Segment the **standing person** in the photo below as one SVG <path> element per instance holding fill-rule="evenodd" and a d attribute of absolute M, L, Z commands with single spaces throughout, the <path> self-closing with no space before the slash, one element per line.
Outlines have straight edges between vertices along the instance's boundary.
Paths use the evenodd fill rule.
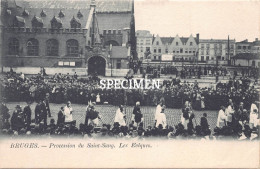
<path fill-rule="evenodd" d="M 40 123 L 41 122 L 43 121 L 45 127 L 47 127 L 47 111 L 46 104 L 45 100 L 43 100 L 41 106 Z"/>
<path fill-rule="evenodd" d="M 76 79 L 78 78 L 78 77 L 77 73 L 75 72 L 73 76 L 75 80 Z"/>
<path fill-rule="evenodd" d="M 99 104 L 97 105 L 101 104 L 100 94 L 98 93 L 96 97 L 96 104 Z"/>
<path fill-rule="evenodd" d="M 229 100 L 229 104 L 226 110 L 225 109 L 225 113 L 227 116 L 227 120 L 228 122 L 232 122 L 233 120 L 233 116 L 235 111 L 234 110 L 234 105 L 232 100 L 230 98 Z"/>
<path fill-rule="evenodd" d="M 132 117 L 132 119 L 131 117 L 133 123 L 134 119 L 134 118 L 137 113 L 140 109 L 140 102 L 139 101 L 135 103 L 137 104 L 134 106 Z"/>
<path fill-rule="evenodd" d="M 99 126 L 99 121 L 101 118 L 98 111 L 97 112 L 92 104 L 88 106 L 87 109 L 85 121 L 85 125 L 93 125 L 94 127 Z"/>
<path fill-rule="evenodd" d="M 251 129 L 253 129 L 255 126 L 256 128 L 259 122 L 258 115 L 258 109 L 256 105 L 256 102 L 253 102 L 251 105 L 250 113 L 249 118 L 249 124 Z"/>
<path fill-rule="evenodd" d="M 31 116 L 32 112 L 31 107 L 30 107 L 32 103 L 31 101 L 27 101 L 27 106 L 25 106 L 23 111 L 25 120 L 25 122 L 27 129 L 30 129 L 31 120 Z"/>
<path fill-rule="evenodd" d="M 22 110 L 22 107 L 19 105 L 18 105 L 14 108 L 16 108 L 12 115 L 11 120 L 11 126 L 12 130 L 16 131 L 20 131 L 21 129 L 25 127 L 24 118 Z"/>
<path fill-rule="evenodd" d="M 203 95 L 201 98 L 201 110 L 204 110 L 205 108 L 205 99 L 204 101 L 205 97 Z"/>
<path fill-rule="evenodd" d="M 123 109 L 123 105 L 120 105 L 116 112 L 115 119 L 114 118 L 114 123 L 118 122 L 120 126 L 126 126 L 125 117 L 126 116 Z"/>
<path fill-rule="evenodd" d="M 49 98 L 50 94 L 48 93 L 46 93 L 45 100 L 46 107 L 47 113 L 49 117 L 53 117 L 51 115 L 49 103 Z"/>
<path fill-rule="evenodd" d="M 162 110 L 162 107 L 163 103 L 162 98 L 159 102 L 159 103 L 156 108 L 155 115 L 155 123 L 156 125 L 156 121 Z"/>
<path fill-rule="evenodd" d="M 163 104 L 161 111 L 157 116 L 156 121 L 156 127 L 158 128 L 160 124 L 162 125 L 163 129 L 165 129 L 167 125 L 166 116 L 164 112 L 165 111 L 165 107 Z"/>
<path fill-rule="evenodd" d="M 65 120 L 64 111 L 64 107 L 61 107 L 59 112 L 58 113 L 57 126 L 59 126 L 63 124 L 64 124 Z"/>
<path fill-rule="evenodd" d="M 217 127 L 221 127 L 226 126 L 227 116 L 224 111 L 225 111 L 225 107 L 223 106 L 221 106 L 221 108 L 218 114 L 217 124 L 216 125 Z"/>
<path fill-rule="evenodd" d="M 207 119 L 207 113 L 203 113 L 203 117 L 201 117 L 201 122 L 200 122 L 202 134 L 203 136 L 210 135 L 211 131 L 210 132 L 209 125 Z"/>
<path fill-rule="evenodd" d="M 73 110 L 71 106 L 71 102 L 69 101 L 68 101 L 66 106 L 64 108 L 65 122 L 65 123 L 69 123 L 73 121 L 73 115 L 72 117 Z"/>
<path fill-rule="evenodd" d="M 9 121 L 10 115 L 9 110 L 6 105 L 5 102 L 5 100 L 3 99 L 0 105 L 0 129 L 7 127 L 4 125 L 8 123 L 10 126 Z"/>
<path fill-rule="evenodd" d="M 189 113 L 191 110 L 189 101 L 185 101 L 185 103 L 182 109 L 182 111 L 181 122 L 184 127 L 185 131 L 187 129 L 187 125 L 189 122 Z"/>
<path fill-rule="evenodd" d="M 139 108 L 134 116 L 134 126 L 138 127 L 141 122 L 142 124 L 143 120 L 143 114 L 141 112 L 140 108 Z"/>
<path fill-rule="evenodd" d="M 42 112 L 41 108 L 41 104 L 42 104 L 41 100 L 36 101 L 37 103 L 37 104 L 35 108 L 35 124 L 39 124 L 40 122 L 40 115 L 42 114 L 41 110 Z"/>

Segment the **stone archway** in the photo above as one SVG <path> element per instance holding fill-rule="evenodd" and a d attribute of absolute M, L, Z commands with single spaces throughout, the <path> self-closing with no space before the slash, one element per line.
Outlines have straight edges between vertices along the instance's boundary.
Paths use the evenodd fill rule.
<path fill-rule="evenodd" d="M 94 56 L 88 59 L 88 74 L 90 75 L 96 73 L 97 73 L 97 75 L 105 76 L 106 65 L 106 61 L 103 57 L 99 56 Z"/>

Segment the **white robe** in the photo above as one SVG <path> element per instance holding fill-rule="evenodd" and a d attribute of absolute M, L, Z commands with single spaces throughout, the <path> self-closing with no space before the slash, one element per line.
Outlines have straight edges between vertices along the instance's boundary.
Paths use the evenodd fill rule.
<path fill-rule="evenodd" d="M 159 114 L 161 114 L 162 108 L 160 104 L 156 107 L 155 116 L 155 120 L 157 120 Z"/>
<path fill-rule="evenodd" d="M 65 122 L 72 122 L 73 121 L 73 117 L 71 112 L 73 111 L 72 107 L 69 107 L 65 106 L 64 108 Z"/>
<path fill-rule="evenodd" d="M 227 121 L 232 122 L 232 113 L 233 115 L 235 111 L 234 110 L 230 104 L 227 109 L 226 108 L 225 113 L 227 117 Z"/>
<path fill-rule="evenodd" d="M 163 127 L 163 129 L 165 129 L 167 125 L 166 116 L 164 113 L 161 113 L 157 115 L 156 127 L 158 127 L 161 123 Z"/>
<path fill-rule="evenodd" d="M 220 127 L 221 127 L 225 126 L 225 121 L 227 121 L 227 117 L 224 111 L 221 109 L 218 114 L 217 125 L 215 126 Z"/>
<path fill-rule="evenodd" d="M 120 111 L 120 107 L 116 112 L 115 119 L 114 118 L 114 123 L 118 122 L 120 126 L 126 126 L 126 123 L 124 118 L 125 114 L 124 113 Z"/>
<path fill-rule="evenodd" d="M 256 105 L 253 103 L 252 102 L 251 106 L 249 119 L 249 123 L 251 128 L 253 127 L 257 127 L 257 125 L 259 125 L 258 113 L 258 109 Z M 254 111 L 256 108 L 257 112 L 255 113 Z"/>

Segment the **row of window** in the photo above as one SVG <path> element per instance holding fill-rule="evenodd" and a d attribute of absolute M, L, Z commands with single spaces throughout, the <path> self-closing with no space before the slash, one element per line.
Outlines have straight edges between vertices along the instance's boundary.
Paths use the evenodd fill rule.
<path fill-rule="evenodd" d="M 182 48 L 179 50 L 174 51 L 176 50 L 173 50 L 173 53 L 184 53 Z M 188 50 L 190 51 L 186 50 L 185 49 L 185 53 L 195 53 L 195 51 L 192 51 Z M 168 53 L 169 52 L 168 49 L 165 49 L 165 53 Z M 157 49 L 154 49 L 154 53 L 157 53 Z M 161 49 L 158 49 L 158 53 L 161 53 Z"/>
<path fill-rule="evenodd" d="M 214 48 L 217 48 L 219 45 L 219 48 L 225 47 L 228 45 L 222 44 L 214 44 Z M 205 44 L 201 44 L 201 48 L 205 48 Z M 206 48 L 210 48 L 210 44 L 206 44 Z M 234 47 L 234 45 L 230 45 L 230 48 L 233 49 Z"/>
<path fill-rule="evenodd" d="M 121 34 L 122 33 L 121 30 L 103 30 L 103 35 L 110 34 L 117 34 L 115 33 Z"/>
<path fill-rule="evenodd" d="M 205 60 L 204 56 L 201 56 L 201 61 L 205 61 Z M 206 56 L 206 61 L 208 61 L 210 57 L 208 56 Z M 226 58 L 222 57 L 221 56 L 221 60 L 224 60 Z M 211 60 L 215 60 L 214 59 L 212 56 Z"/>
<path fill-rule="evenodd" d="M 159 41 L 156 41 L 156 45 L 158 46 L 159 45 Z M 178 46 L 179 44 L 179 42 L 176 42 L 175 45 Z M 192 46 L 193 44 L 193 42 L 190 42 L 189 45 Z M 183 44 L 186 45 L 186 43 Z M 170 43 L 169 44 L 170 46 Z"/>
<path fill-rule="evenodd" d="M 196 58 L 186 57 L 184 58 L 183 59 L 185 61 L 192 61 Z M 161 60 L 161 56 L 160 55 L 158 56 L 154 55 L 153 58 L 153 60 Z M 182 58 L 177 58 L 179 57 L 175 58 L 173 55 L 173 60 L 179 61 L 183 61 L 182 60 Z"/>
<path fill-rule="evenodd" d="M 149 42 L 145 42 L 147 43 L 137 43 L 137 45 L 145 45 L 143 44 L 147 45 L 151 45 L 151 43 Z"/>
<path fill-rule="evenodd" d="M 215 50 L 214 49 L 214 54 L 218 54 L 222 55 L 222 50 L 219 51 Z M 209 55 L 210 51 L 208 50 L 206 50 L 205 54 L 206 52 L 206 55 Z M 200 54 L 201 53 L 203 56 L 204 54 L 204 50 L 201 50 Z M 233 55 L 233 52 L 235 51 L 230 51 L 230 54 Z M 227 52 L 226 51 L 226 53 L 227 53 Z"/>
<path fill-rule="evenodd" d="M 50 39 L 46 41 L 46 55 L 49 56 L 58 56 L 59 54 L 59 44 L 58 40 L 54 39 Z M 26 44 L 27 55 L 30 56 L 39 56 L 39 41 L 36 39 L 32 38 L 28 40 Z M 66 48 L 68 57 L 69 56 L 73 56 L 77 57 L 79 54 L 79 45 L 78 41 L 74 39 L 71 39 L 66 42 Z M 20 53 L 20 44 L 18 39 L 14 38 L 10 38 L 9 40 L 8 47 L 8 54 L 11 55 L 19 55 Z"/>
<path fill-rule="evenodd" d="M 251 46 L 240 46 L 239 44 L 238 49 L 245 49 L 243 50 L 247 49 L 251 49 Z"/>

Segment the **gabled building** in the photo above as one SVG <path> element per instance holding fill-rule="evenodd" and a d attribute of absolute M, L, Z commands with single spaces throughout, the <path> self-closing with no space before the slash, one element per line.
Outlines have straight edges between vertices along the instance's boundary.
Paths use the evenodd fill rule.
<path fill-rule="evenodd" d="M 152 51 L 151 59 L 159 61 L 163 60 L 162 56 L 165 54 L 169 56 L 170 55 L 172 55 L 172 61 L 180 61 L 182 60 L 190 62 L 194 62 L 195 59 L 196 61 L 196 53 L 198 49 L 199 35 L 198 33 L 196 37 L 193 37 L 191 34 L 190 37 L 180 37 L 177 35 L 174 37 L 161 37 L 158 35 L 154 38 L 151 53 Z"/>

